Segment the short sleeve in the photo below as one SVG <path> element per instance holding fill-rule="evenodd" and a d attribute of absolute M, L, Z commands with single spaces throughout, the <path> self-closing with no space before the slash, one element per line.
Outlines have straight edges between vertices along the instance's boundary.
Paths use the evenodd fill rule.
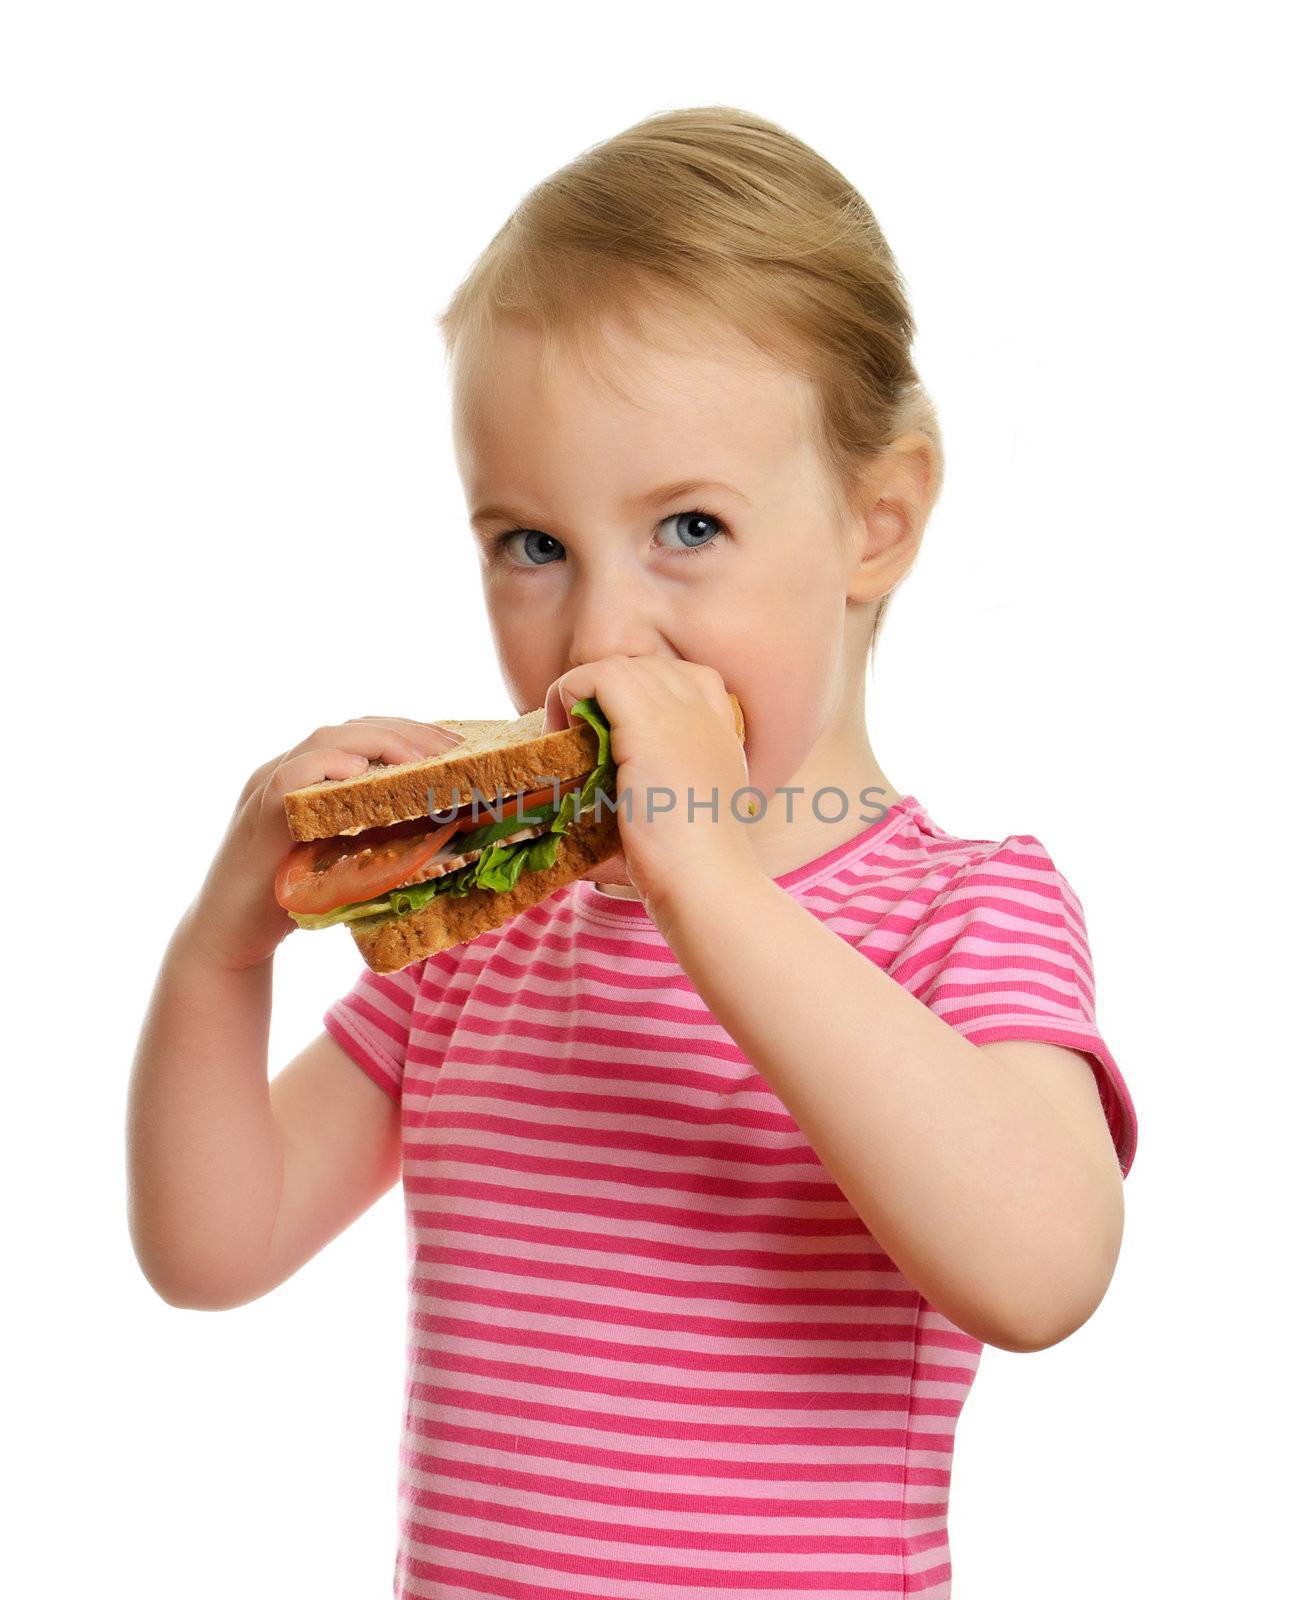
<path fill-rule="evenodd" d="M 1094 973 L 1083 906 L 1038 840 L 1031 836 L 1010 836 L 978 862 L 961 870 L 934 902 L 887 970 L 906 988 L 975 1045 L 1010 1039 L 1040 1040 L 1085 1052 L 1092 1060 L 1099 1095 L 1123 1177 L 1133 1162 L 1137 1140 L 1137 1115 L 1123 1076 L 1096 1023 Z"/>
<path fill-rule="evenodd" d="M 400 1104 L 411 1027 L 424 964 L 419 961 L 397 972 L 383 975 L 365 967 L 350 991 L 330 1005 L 323 1018 L 324 1029 L 391 1098 Z"/>

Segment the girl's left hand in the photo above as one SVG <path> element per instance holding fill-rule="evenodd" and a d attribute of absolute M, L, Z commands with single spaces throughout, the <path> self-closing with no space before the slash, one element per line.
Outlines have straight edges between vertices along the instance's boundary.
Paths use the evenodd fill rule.
<path fill-rule="evenodd" d="M 615 798 L 627 874 L 652 914 L 709 867 L 737 866 L 747 873 L 761 871 L 748 834 L 747 816 L 756 796 L 735 793 L 748 783 L 747 763 L 723 679 L 714 668 L 680 659 L 647 655 L 606 657 L 568 671 L 549 687 L 545 701 L 545 733 L 571 726 L 570 706 L 593 694 L 611 727 L 611 756 L 617 766 Z"/>

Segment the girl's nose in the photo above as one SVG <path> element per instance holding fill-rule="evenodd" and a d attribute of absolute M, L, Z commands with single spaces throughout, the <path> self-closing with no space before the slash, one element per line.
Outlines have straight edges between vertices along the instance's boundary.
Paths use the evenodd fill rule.
<path fill-rule="evenodd" d="M 654 615 L 647 595 L 638 592 L 638 587 L 617 582 L 601 583 L 592 582 L 578 598 L 572 615 L 568 659 L 570 668 L 613 655 L 675 654 L 663 635 L 659 618 Z"/>

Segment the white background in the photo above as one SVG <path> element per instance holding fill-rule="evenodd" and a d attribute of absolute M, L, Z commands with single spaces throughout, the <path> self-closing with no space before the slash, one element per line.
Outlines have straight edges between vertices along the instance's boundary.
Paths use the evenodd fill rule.
<path fill-rule="evenodd" d="M 3 412 L 9 891 L 5 1187 L 9 1485 L 0 1586 L 14 1595 L 389 1597 L 404 1337 L 404 1217 L 398 1188 L 272 1296 L 226 1315 L 171 1309 L 139 1274 L 126 1225 L 124 1115 L 132 1052 L 165 940 L 201 880 L 247 774 L 318 725 L 372 712 L 425 718 L 512 714 L 493 659 L 449 436 L 444 361 L 433 320 L 478 252 L 527 189 L 585 148 L 658 109 L 720 101 L 776 119 L 831 159 L 869 199 L 898 255 L 920 326 L 917 362 L 942 414 L 949 477 L 918 564 L 892 606 L 868 703 L 873 746 L 891 781 L 957 834 L 1036 834 L 1083 899 L 1096 962 L 1100 1025 L 1130 1084 L 1142 1125 L 1120 1264 L 1105 1302 L 1074 1337 L 1037 1355 L 988 1349 L 958 1427 L 951 1528 L 956 1600 L 1285 1594 L 1297 1561 L 1298 1230 L 1302 823 L 1296 802 L 1301 691 L 1301 137 L 1288 108 L 1300 85 L 1282 8 L 661 4 L 656 7 L 42 4 L 3 24 Z M 296 934 L 278 955 L 270 1058 L 279 1071 L 361 969 L 350 938 Z"/>

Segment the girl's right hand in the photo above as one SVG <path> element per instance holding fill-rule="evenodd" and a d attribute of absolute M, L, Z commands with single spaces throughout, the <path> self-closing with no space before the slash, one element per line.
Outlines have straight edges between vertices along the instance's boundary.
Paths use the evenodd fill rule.
<path fill-rule="evenodd" d="M 327 779 L 355 777 L 366 771 L 370 758 L 397 765 L 441 754 L 460 742 L 464 736 L 439 725 L 402 718 L 364 717 L 316 730 L 300 744 L 262 764 L 249 778 L 238 800 L 227 831 L 200 890 L 182 918 L 182 936 L 206 958 L 227 969 L 242 970 L 269 960 L 282 940 L 298 926 L 273 897 L 276 871 L 293 846 L 282 801 L 287 792 Z"/>

